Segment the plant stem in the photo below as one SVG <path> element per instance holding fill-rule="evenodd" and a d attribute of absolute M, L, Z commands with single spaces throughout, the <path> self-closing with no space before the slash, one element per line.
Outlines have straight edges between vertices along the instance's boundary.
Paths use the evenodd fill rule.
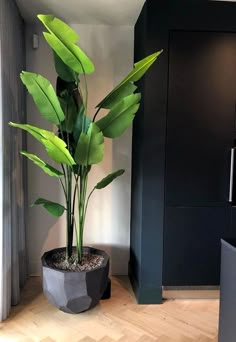
<path fill-rule="evenodd" d="M 73 195 L 72 208 L 72 213 L 71 211 L 72 219 L 72 224 L 71 222 L 73 229 L 73 231 L 75 226 L 75 231 L 77 235 L 76 219 L 75 218 L 75 208 L 76 196 L 77 188 L 78 180 L 79 176 L 74 173 L 73 173 L 75 178 L 75 182 Z"/>
<path fill-rule="evenodd" d="M 73 238 L 73 223 L 71 213 L 71 202 L 72 184 L 72 172 L 71 167 L 67 167 L 67 210 L 67 252 L 66 250 L 67 259 L 72 256 Z"/>
<path fill-rule="evenodd" d="M 87 169 L 83 166 L 81 166 L 80 181 L 80 188 L 78 194 L 79 214 L 79 223 L 77 231 L 77 248 L 78 260 L 80 263 L 82 256 L 83 240 L 83 236 L 85 213 L 85 201 L 87 190 L 87 182 L 88 174 Z"/>
<path fill-rule="evenodd" d="M 60 177 L 59 176 L 59 180 L 63 190 L 66 201 L 67 201 L 67 196 L 65 187 Z"/>
<path fill-rule="evenodd" d="M 94 116 L 92 121 L 95 122 L 95 120 L 101 108 L 102 107 L 99 107 L 96 112 Z"/>
<path fill-rule="evenodd" d="M 63 172 L 65 183 L 65 187 L 67 190 L 67 177 L 64 166 L 62 163 L 61 165 Z"/>
<path fill-rule="evenodd" d="M 95 188 L 93 188 L 93 189 L 90 193 L 87 199 L 84 212 L 84 218 L 85 220 L 86 216 L 88 205 L 90 198 L 95 190 Z"/>

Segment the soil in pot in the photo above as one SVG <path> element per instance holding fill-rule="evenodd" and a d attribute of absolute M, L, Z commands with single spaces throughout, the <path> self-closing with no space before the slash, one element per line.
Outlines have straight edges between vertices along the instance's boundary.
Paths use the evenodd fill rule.
<path fill-rule="evenodd" d="M 66 254 L 65 250 L 59 250 L 61 251 L 57 251 L 49 256 L 48 255 L 47 262 L 48 266 L 53 268 L 56 269 L 70 272 L 72 271 L 76 272 L 85 271 L 89 271 L 97 268 L 101 266 L 104 260 L 104 257 L 100 255 L 88 253 L 83 253 L 82 259 L 80 263 L 76 262 L 78 261 L 76 250 L 73 250 L 72 256 L 67 260 L 66 259 Z"/>

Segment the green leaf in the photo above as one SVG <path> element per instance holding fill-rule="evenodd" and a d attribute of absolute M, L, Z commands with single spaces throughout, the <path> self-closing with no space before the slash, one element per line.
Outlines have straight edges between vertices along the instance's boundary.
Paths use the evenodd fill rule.
<path fill-rule="evenodd" d="M 97 125 L 103 133 L 104 137 L 115 138 L 121 135 L 131 124 L 139 107 L 138 103 L 141 97 L 139 92 L 138 94 L 133 94 L 126 97 L 111 109 L 109 113 L 104 117 L 96 122 Z"/>
<path fill-rule="evenodd" d="M 64 63 L 60 57 L 53 51 L 55 68 L 58 75 L 61 79 L 67 82 L 77 82 L 77 77 L 74 71 Z"/>
<path fill-rule="evenodd" d="M 65 120 L 62 125 L 64 130 L 69 133 L 72 133 L 74 126 L 75 121 L 77 116 L 77 106 L 74 99 L 73 95 L 71 95 L 67 92 L 69 91 L 64 91 L 59 98 L 61 105 L 65 114 Z"/>
<path fill-rule="evenodd" d="M 42 198 L 37 199 L 32 205 L 33 206 L 37 205 L 41 205 L 52 215 L 56 217 L 59 217 L 64 213 L 65 207 L 55 202 L 50 201 Z"/>
<path fill-rule="evenodd" d="M 10 122 L 9 121 L 9 125 L 14 127 L 22 129 L 28 132 L 29 133 L 36 139 L 40 142 L 42 143 L 42 139 L 44 139 L 46 135 L 54 135 L 53 133 L 27 124 L 21 124 Z"/>
<path fill-rule="evenodd" d="M 76 142 L 77 143 L 79 139 L 80 135 L 82 132 L 83 130 L 85 133 L 87 132 L 91 122 L 91 119 L 88 117 L 84 115 L 85 108 L 83 107 L 85 106 L 81 106 L 78 114 L 75 121 L 73 131 L 73 135 Z"/>
<path fill-rule="evenodd" d="M 25 151 L 21 151 L 21 154 L 25 156 L 32 161 L 38 166 L 47 174 L 50 176 L 59 177 L 63 176 L 63 173 L 62 173 L 58 170 L 46 163 L 38 157 L 36 155 L 32 154 L 29 153 Z"/>
<path fill-rule="evenodd" d="M 94 66 L 92 62 L 84 52 L 80 49 L 78 45 L 75 45 L 79 38 L 75 31 L 70 28 L 67 24 L 55 17 L 50 15 L 39 15 L 38 18 L 44 25 L 50 33 L 45 32 L 43 33 L 46 40 L 50 46 L 54 51 L 61 59 L 64 63 L 74 71 L 79 74 L 84 73 L 89 74 L 94 72 Z"/>
<path fill-rule="evenodd" d="M 99 128 L 98 128 L 96 124 L 92 123 L 91 122 L 88 130 L 87 133 L 81 133 L 76 149 L 75 154 L 75 159 L 77 163 L 86 166 L 98 163 L 103 160 L 104 150 L 104 140 L 103 135 Z"/>
<path fill-rule="evenodd" d="M 64 114 L 62 110 L 58 99 L 52 85 L 47 79 L 40 75 L 34 73 L 23 71 L 20 75 L 22 81 L 31 95 L 32 95 L 34 101 L 38 109 L 44 118 L 50 122 L 57 125 L 64 120 Z"/>
<path fill-rule="evenodd" d="M 113 107 L 123 99 L 123 98 L 128 96 L 134 93 L 134 92 L 137 88 L 137 86 L 136 86 L 130 82 L 127 83 L 123 85 L 125 86 L 120 87 L 117 91 L 112 94 L 105 100 L 104 101 L 102 108 L 110 109 Z"/>
<path fill-rule="evenodd" d="M 139 80 L 151 66 L 156 60 L 158 56 L 162 53 L 163 50 L 162 50 L 150 55 L 138 62 L 134 64 L 134 68 L 117 86 L 100 102 L 97 106 L 97 107 L 104 108 L 111 108 L 110 102 L 112 102 L 112 106 L 120 100 L 120 93 L 124 92 L 125 94 L 126 90 L 122 89 L 128 87 L 127 84 L 133 84 L 130 82 L 135 82 Z M 116 99 L 117 96 L 117 101 Z"/>
<path fill-rule="evenodd" d="M 44 145 L 48 154 L 55 162 L 65 164 L 71 166 L 75 164 L 75 163 L 70 153 L 66 148 L 66 143 L 61 139 L 56 136 L 52 137 L 54 138 L 48 139 L 43 139 L 42 142 Z"/>
<path fill-rule="evenodd" d="M 26 124 L 19 124 L 11 122 L 8 124 L 14 127 L 22 129 L 28 132 L 44 145 L 48 154 L 51 158 L 53 160 L 58 163 L 62 163 L 71 166 L 75 164 L 75 161 L 66 147 L 67 146 L 65 142 L 53 133 L 49 131 L 41 129 L 37 127 Z"/>
<path fill-rule="evenodd" d="M 94 72 L 94 66 L 90 59 L 87 56 L 78 46 L 74 44 L 69 42 L 65 42 L 65 43 L 59 40 L 55 35 L 48 33 L 44 32 L 43 34 L 47 42 L 50 46 L 63 61 L 68 66 L 77 73 L 80 74 L 90 74 Z"/>
<path fill-rule="evenodd" d="M 76 43 L 79 39 L 79 37 L 77 33 L 67 24 L 61 20 L 52 15 L 39 15 L 41 14 L 37 15 L 38 18 L 48 30 L 51 33 L 55 35 L 61 40 L 67 40 L 73 43 Z"/>
<path fill-rule="evenodd" d="M 108 185 L 115 179 L 120 176 L 124 174 L 123 173 L 126 171 L 124 169 L 120 169 L 120 170 L 114 172 L 110 174 L 104 178 L 99 182 L 97 184 L 95 187 L 95 189 L 100 189 L 104 188 Z"/>

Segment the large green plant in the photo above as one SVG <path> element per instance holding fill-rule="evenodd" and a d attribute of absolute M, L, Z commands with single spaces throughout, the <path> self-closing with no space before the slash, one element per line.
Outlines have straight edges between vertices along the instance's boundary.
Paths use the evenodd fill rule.
<path fill-rule="evenodd" d="M 93 165 L 102 161 L 104 154 L 104 137 L 115 138 L 119 136 L 130 126 L 139 107 L 141 93 L 135 93 L 137 87 L 133 84 L 140 79 L 155 61 L 162 51 L 155 53 L 134 64 L 134 69 L 97 105 L 97 110 L 93 116 L 88 116 L 87 110 L 88 106 L 88 93 L 86 75 L 94 72 L 94 65 L 87 55 L 83 52 L 77 44 L 79 37 L 75 31 L 64 22 L 50 15 L 37 15 L 48 31 L 43 33 L 47 42 L 53 50 L 55 68 L 58 75 L 56 93 L 50 82 L 42 76 L 34 73 L 23 71 L 20 76 L 22 81 L 31 95 L 41 115 L 48 121 L 57 126 L 57 134 L 46 130 L 26 124 L 11 123 L 9 125 L 25 130 L 42 144 L 50 158 L 60 166 L 60 170 L 56 169 L 33 154 L 24 151 L 20 152 L 32 161 L 50 176 L 58 178 L 62 187 L 65 197 L 65 205 L 59 204 L 40 197 L 33 205 L 42 205 L 51 214 L 59 218 L 66 211 L 67 223 L 67 243 L 66 250 L 67 260 L 72 255 L 73 233 L 76 232 L 76 243 L 78 262 L 81 262 L 83 243 L 83 233 L 86 213 L 89 199 L 95 190 L 104 188 L 116 178 L 124 173 L 124 170 L 115 171 L 100 181 L 93 189 L 91 193 L 87 196 L 87 189 L 88 175 Z M 97 115 L 101 108 L 108 109 L 108 114 L 96 121 Z M 78 220 L 75 216 L 75 208 L 78 204 Z M 81 89 L 80 77 L 83 78 L 84 89 Z"/>

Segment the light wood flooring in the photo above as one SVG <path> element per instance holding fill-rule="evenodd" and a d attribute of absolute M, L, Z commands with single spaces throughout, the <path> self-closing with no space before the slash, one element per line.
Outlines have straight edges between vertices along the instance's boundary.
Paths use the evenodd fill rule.
<path fill-rule="evenodd" d="M 101 302 L 97 307 L 87 312 L 76 315 L 65 314 L 49 304 L 42 293 L 40 278 L 35 277 L 29 279 L 23 291 L 21 303 L 12 309 L 11 317 L 6 321 L 0 324 L 0 342 L 79 342 L 92 342 L 96 341 L 103 342 L 135 342 L 172 342 L 176 341 L 187 342 L 217 342 L 218 310 L 219 303 L 217 299 L 203 300 L 198 299 L 192 300 L 181 299 L 167 300 L 161 305 L 137 305 L 129 284 L 127 277 L 112 277 L 112 298 Z"/>

